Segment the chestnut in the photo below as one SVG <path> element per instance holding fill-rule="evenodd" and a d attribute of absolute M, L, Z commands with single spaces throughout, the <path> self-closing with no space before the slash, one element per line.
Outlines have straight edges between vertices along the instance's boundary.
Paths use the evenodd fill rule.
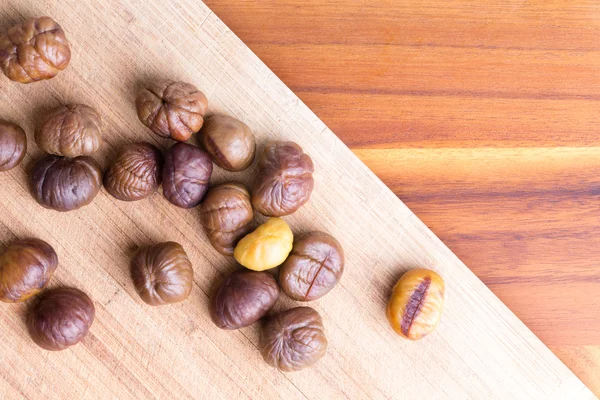
<path fill-rule="evenodd" d="M 102 186 L 102 170 L 98 163 L 92 158 L 85 156 L 77 157 L 72 159 L 49 155 L 35 163 L 30 176 L 30 189 L 33 196 L 38 203 L 44 207 L 58 211 L 64 212 L 78 209 L 92 202 Z"/>
<path fill-rule="evenodd" d="M 184 143 L 176 143 L 166 154 L 162 175 L 163 187 L 163 194 L 168 201 L 177 206 L 183 208 L 192 208 L 198 205 L 204 197 L 209 188 L 209 183 L 213 168 L 212 162 L 208 154 L 197 147 Z"/>
<path fill-rule="evenodd" d="M 26 135 L 22 128 L 17 125 L 7 121 L 0 120 L 0 172 L 9 170 L 19 165 L 25 156 L 27 148 L 27 140 Z"/>
<path fill-rule="evenodd" d="M 69 45 L 62 27 L 50 17 L 31 18 L 22 23 L 9 28 L 7 32 L 0 36 L 0 67 L 6 76 L 13 81 L 24 83 L 29 83 L 52 78 L 68 66 L 71 56 Z"/>
<path fill-rule="evenodd" d="M 11 303 L 24 301 L 38 293 L 45 288 L 57 267 L 58 263 L 58 258 L 56 253 L 52 247 L 44 241 L 34 238 L 14 241 L 0 256 L 0 301 Z"/>
<path fill-rule="evenodd" d="M 192 134 L 198 132 L 203 124 L 208 105 L 208 101 L 205 95 L 192 84 L 167 80 L 161 80 L 139 91 L 136 100 L 136 105 L 138 116 L 141 122 L 159 136 L 183 142 L 188 140 Z"/>
<path fill-rule="evenodd" d="M 163 163 L 162 155 L 156 147 L 148 143 L 142 142 L 127 145 L 119 152 L 116 158 L 107 170 L 104 179 L 104 185 L 109 194 L 120 200 L 127 201 L 136 201 L 147 197 L 156 192 L 161 182 L 161 171 Z"/>
<path fill-rule="evenodd" d="M 154 306 L 169 304 L 184 301 L 192 291 L 193 277 L 193 269 L 189 258 L 181 245 L 174 242 L 166 242 L 139 249 L 131 262 L 131 274 L 135 289 L 145 303 Z"/>
<path fill-rule="evenodd" d="M 95 307 L 89 296 L 80 290 L 73 288 L 60 288 L 44 293 L 38 303 L 31 308 L 28 312 L 26 323 L 31 337 L 36 344 L 45 350 L 56 351 L 63 350 L 78 343 L 87 335 L 95 317 Z"/>
<path fill-rule="evenodd" d="M 234 118 L 227 116 L 215 115 L 207 118 L 201 131 L 200 140 L 202 145 L 210 155 L 215 164 L 224 169 L 230 171 L 240 171 L 249 167 L 253 163 L 255 152 L 255 138 L 248 126 L 242 122 Z"/>
<path fill-rule="evenodd" d="M 285 216 L 293 213 L 309 200 L 314 186 L 314 180 L 312 175 L 314 171 L 313 163 L 310 157 L 304 153 L 301 147 L 293 142 L 275 141 L 267 145 L 258 163 L 258 173 L 252 191 L 252 203 L 256 211 L 266 216 Z"/>
<path fill-rule="evenodd" d="M 277 267 L 285 261 L 292 249 L 293 239 L 293 234 L 288 224 L 282 218 L 269 218 L 266 222 L 240 240 L 236 246 L 234 252 L 234 257 L 238 263 L 249 269 L 257 271 L 262 271 Z"/>

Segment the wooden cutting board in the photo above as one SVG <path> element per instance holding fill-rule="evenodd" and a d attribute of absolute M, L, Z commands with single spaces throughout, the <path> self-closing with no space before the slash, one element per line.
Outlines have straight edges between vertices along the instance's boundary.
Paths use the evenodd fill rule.
<path fill-rule="evenodd" d="M 50 286 L 73 285 L 87 292 L 95 301 L 97 316 L 90 333 L 80 345 L 59 353 L 42 351 L 30 341 L 23 321 L 28 304 L 0 305 L 0 398 L 88 399 L 105 398 L 192 398 L 321 399 L 346 398 L 441 399 L 482 398 L 585 399 L 595 397 L 396 197 L 202 2 L 191 0 L 20 1 L 0 0 L 0 28 L 4 30 L 30 16 L 51 15 L 65 28 L 74 53 L 69 68 L 51 81 L 24 86 L 0 77 L 0 117 L 23 125 L 29 136 L 29 152 L 21 168 L 0 174 L 0 243 L 7 244 L 16 238 L 35 236 L 50 242 L 59 253 L 60 265 Z M 233 260 L 217 254 L 207 242 L 200 227 L 197 210 L 182 210 L 170 205 L 160 194 L 136 203 L 119 202 L 102 191 L 92 204 L 76 212 L 58 213 L 40 208 L 27 192 L 27 169 L 42 155 L 31 138 L 41 112 L 62 103 L 81 102 L 100 110 L 106 123 L 104 147 L 94 157 L 106 166 L 122 144 L 146 139 L 164 149 L 172 143 L 156 138 L 138 122 L 133 101 L 138 87 L 160 77 L 191 81 L 208 95 L 210 112 L 231 114 L 247 123 L 256 133 L 260 150 L 269 139 L 296 140 L 314 160 L 316 188 L 309 204 L 287 219 L 294 231 L 326 230 L 338 238 L 346 250 L 347 266 L 341 283 L 327 296 L 312 304 L 323 316 L 330 345 L 328 355 L 312 369 L 285 374 L 268 367 L 257 352 L 258 326 L 228 333 L 213 326 L 207 312 L 208 297 L 217 282 L 236 267 Z M 392 286 L 405 270 L 417 267 L 434 268 L 446 279 L 447 291 L 445 312 L 437 332 L 419 342 L 406 342 L 391 331 L 383 311 Z M 128 271 L 130 257 L 138 246 L 166 240 L 180 241 L 194 262 L 196 286 L 189 299 L 181 304 L 155 308 L 145 305 L 134 291 Z M 215 169 L 214 183 L 231 179 L 251 183 L 256 166 L 236 175 Z M 288 309 L 296 303 L 282 296 L 275 309 Z"/>

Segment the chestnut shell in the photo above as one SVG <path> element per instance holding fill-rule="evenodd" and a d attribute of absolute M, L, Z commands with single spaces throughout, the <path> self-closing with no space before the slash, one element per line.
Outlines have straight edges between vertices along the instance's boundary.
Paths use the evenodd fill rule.
<path fill-rule="evenodd" d="M 23 129 L 17 125 L 8 121 L 0 120 L 0 172 L 9 170 L 19 165 L 25 156 L 27 148 L 27 140 L 26 135 Z"/>
<path fill-rule="evenodd" d="M 249 167 L 252 163 L 254 159 L 256 145 L 254 136 L 248 126 L 242 122 L 234 118 L 227 116 L 215 115 L 206 119 L 200 135 L 200 141 L 202 145 L 210 155 L 215 164 L 224 169 L 230 171 L 240 171 Z"/>
<path fill-rule="evenodd" d="M 192 208 L 198 205 L 204 197 L 208 190 L 210 178 L 212 174 L 213 166 L 212 162 L 208 154 L 197 147 L 184 143 L 177 143 L 167 152 L 162 174 L 163 188 L 163 193 L 166 199 L 173 204 L 179 207 L 186 208 Z"/>

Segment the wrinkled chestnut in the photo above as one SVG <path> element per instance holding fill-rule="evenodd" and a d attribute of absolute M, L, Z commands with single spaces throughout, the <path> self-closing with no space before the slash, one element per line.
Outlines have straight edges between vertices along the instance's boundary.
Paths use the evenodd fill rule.
<path fill-rule="evenodd" d="M 396 333 L 405 338 L 412 340 L 418 340 L 431 333 L 437 327 L 442 314 L 445 288 L 443 279 L 433 271 L 425 269 L 414 269 L 405 273 L 395 285 L 390 299 L 387 306 L 386 314 L 390 324 Z"/>
<path fill-rule="evenodd" d="M 296 143 L 278 141 L 269 143 L 266 147 L 259 161 L 258 172 L 252 191 L 252 203 L 256 211 L 267 216 L 285 216 L 293 213 L 308 201 L 311 195 L 314 185 L 313 173 L 314 169 L 312 160 Z"/>
<path fill-rule="evenodd" d="M 262 328 L 259 343 L 259 349 L 265 361 L 273 367 L 286 372 L 301 370 L 314 364 L 326 354 L 328 343 L 325 334 L 321 316 L 314 309 L 307 307 L 297 307 L 278 314 L 267 319 Z"/>
<path fill-rule="evenodd" d="M 205 198 L 200 210 L 200 221 L 203 226 L 211 244 L 218 252 L 224 255 L 233 255 L 234 249 L 239 240 L 252 230 L 253 211 L 248 190 L 242 184 L 231 182 L 216 186 L 209 191 Z"/>
<path fill-rule="evenodd" d="M 220 167 L 229 171 L 240 171 L 246 169 L 251 165 L 254 158 L 255 150 L 255 139 L 249 127 L 242 122 L 232 117 L 226 116 L 215 115 L 206 120 L 202 129 L 200 139 L 201 144 L 211 156 L 212 160 Z"/>
<path fill-rule="evenodd" d="M 262 318 L 273 306 L 278 299 L 280 291 L 276 281 L 270 273 L 245 270 L 238 270 L 229 275 L 213 296 L 210 303 L 210 313 L 212 321 L 220 328 L 230 330 L 242 328 L 250 325 Z"/>
<path fill-rule="evenodd" d="M 257 271 L 261 271 L 273 268 L 278 266 L 284 262 L 292 249 L 293 239 L 293 234 L 287 223 L 282 218 L 269 218 L 266 222 L 240 240 L 234 250 L 234 256 L 237 262 L 249 269 Z"/>
<path fill-rule="evenodd" d="M 27 141 L 25 131 L 17 125 L 0 119 L 0 172 L 9 170 L 20 164 L 26 154 L 27 146 Z"/>
<path fill-rule="evenodd" d="M 281 267 L 279 274 L 279 282 L 284 293 L 294 300 L 303 301 L 310 301 L 318 299 L 328 293 L 337 283 L 341 278 L 344 268 L 344 253 L 342 247 L 336 239 L 327 233 L 315 231 L 303 234 L 296 238 L 291 253 Z"/>
<path fill-rule="evenodd" d="M 212 162 L 208 154 L 202 150 L 194 146 L 184 143 L 177 143 L 166 154 L 162 175 L 163 189 L 163 194 L 168 201 L 177 206 L 184 208 L 191 208 L 197 206 L 204 197 L 209 188 L 209 183 L 213 168 Z"/>
<path fill-rule="evenodd" d="M 136 105 L 138 116 L 141 122 L 153 131 L 157 135 L 179 141 L 187 141 L 193 133 L 198 132 L 203 124 L 208 105 L 206 96 L 194 86 L 188 83 L 164 80 L 156 83 L 140 91 L 136 99 Z"/>
<path fill-rule="evenodd" d="M 140 249 L 133 258 L 131 266 L 131 275 L 137 292 L 145 303 L 154 306 L 169 304 L 184 301 L 192 291 L 193 277 L 193 269 L 189 258 L 181 245 L 174 242 L 166 242 Z"/>
<path fill-rule="evenodd" d="M 58 258 L 56 253 L 52 247 L 47 243 L 38 239 L 26 239 L 13 242 L 0 257 L 0 301 L 11 303 L 24 301 L 38 293 L 45 288 L 57 267 L 58 263 Z"/>
<path fill-rule="evenodd" d="M 141 142 L 127 145 L 119 152 L 116 158 L 107 170 L 104 179 L 104 185 L 106 189 L 111 195 L 120 200 L 127 201 L 136 201 L 147 197 L 156 192 L 161 182 L 161 175 L 163 163 L 162 155 L 156 147 L 148 143 Z"/>
<path fill-rule="evenodd" d="M 38 147 L 45 152 L 51 154 L 73 158 L 79 156 L 90 155 L 99 149 L 101 142 L 101 132 L 102 124 L 100 114 L 92 108 L 81 104 L 59 106 L 49 113 L 40 129 L 36 131 L 35 138 Z"/>
<path fill-rule="evenodd" d="M 62 212 L 75 210 L 92 202 L 102 186 L 102 169 L 95 160 L 87 156 L 77 157 L 72 159 L 49 155 L 39 161 L 34 165 L 30 177 L 30 189 L 33 196 L 38 203 L 44 207 Z"/>
<path fill-rule="evenodd" d="M 29 83 L 52 78 L 68 66 L 71 56 L 69 45 L 62 27 L 49 17 L 30 18 L 22 24 L 13 26 L 5 33 L 0 36 L 0 66 L 5 75 L 11 80 L 22 83 Z"/>

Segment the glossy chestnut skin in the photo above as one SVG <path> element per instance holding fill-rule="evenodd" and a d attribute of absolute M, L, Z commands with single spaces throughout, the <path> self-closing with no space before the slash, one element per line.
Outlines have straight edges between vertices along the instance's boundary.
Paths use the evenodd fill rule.
<path fill-rule="evenodd" d="M 244 270 L 237 270 L 228 276 L 212 297 L 210 303 L 210 315 L 212 320 L 219 328 L 230 330 L 239 329 L 251 325 L 267 314 L 276 302 L 280 294 L 280 290 L 275 279 L 269 273 Z"/>
<path fill-rule="evenodd" d="M 254 215 L 250 198 L 250 194 L 243 184 L 232 182 L 222 184 L 210 189 L 203 202 L 200 209 L 200 221 L 207 235 L 212 246 L 220 253 L 224 255 L 233 255 L 234 249 L 239 240 L 252 230 L 252 222 Z"/>
<path fill-rule="evenodd" d="M 139 249 L 131 262 L 131 275 L 137 292 L 145 303 L 156 306 L 180 302 L 186 299 L 191 292 L 193 281 L 193 270 L 192 265 L 186 253 L 180 244 L 173 242 L 166 242 Z"/>
<path fill-rule="evenodd" d="M 328 345 L 321 316 L 317 311 L 309 307 L 298 307 L 277 314 L 267 319 L 262 328 L 259 343 L 259 350 L 265 361 L 270 365 L 282 371 L 288 372 L 301 370 L 314 364 L 326 354 Z"/>
<path fill-rule="evenodd" d="M 32 238 L 14 241 L 0 256 L 0 301 L 11 303 L 24 301 L 44 289 L 52 276 L 58 265 L 58 258 L 56 253 L 52 247 L 44 241 Z"/>
<path fill-rule="evenodd" d="M 45 152 L 51 154 L 73 158 L 79 156 L 90 155 L 98 150 L 101 144 L 101 136 L 102 122 L 100 114 L 95 110 L 88 106 L 80 104 L 72 104 L 58 107 L 50 111 L 41 127 L 36 131 L 35 140 L 39 148 Z"/>
<path fill-rule="evenodd" d="M 303 301 L 313 301 L 327 294 L 338 282 L 343 274 L 344 266 L 344 252 L 339 242 L 332 236 L 323 232 L 316 231 L 306 233 L 296 237 L 291 253 L 281 267 L 279 274 L 279 282 L 284 293 L 294 300 Z"/>
<path fill-rule="evenodd" d="M 204 197 L 208 190 L 211 174 L 212 176 L 213 165 L 209 155 L 204 151 L 194 146 L 184 143 L 176 143 L 166 154 L 162 175 L 163 189 L 163 194 L 168 201 L 177 206 L 183 208 L 192 208 L 198 205 Z"/>
<path fill-rule="evenodd" d="M 25 156 L 27 148 L 27 142 L 26 135 L 22 128 L 15 124 L 4 120 L 0 120 L 0 172 L 7 171 L 19 165 Z"/>
<path fill-rule="evenodd" d="M 220 167 L 229 171 L 240 171 L 249 167 L 252 163 L 254 159 L 256 145 L 254 136 L 248 126 L 242 122 L 234 118 L 227 116 L 215 115 L 206 119 L 200 135 L 200 141 L 202 145 L 210 155 L 213 161 Z"/>
<path fill-rule="evenodd" d="M 127 145 L 121 149 L 116 158 L 106 171 L 104 178 L 104 185 L 109 194 L 118 199 L 124 201 L 136 201 L 147 197 L 156 192 L 161 182 L 163 159 L 161 152 L 154 146 L 148 143 L 142 142 Z"/>
<path fill-rule="evenodd" d="M 102 185 L 102 171 L 100 165 L 93 159 L 87 156 L 77 157 L 72 159 L 49 155 L 37 162 L 32 169 L 30 177 L 30 191 L 37 202 L 44 207 L 62 212 L 75 210 L 91 203 L 99 191 Z"/>
<path fill-rule="evenodd" d="M 252 203 L 256 211 L 267 216 L 283 216 L 292 214 L 308 201 L 314 186 L 313 172 L 314 168 L 311 158 L 305 154 L 300 146 L 293 142 L 275 141 L 267 145 L 259 161 L 258 172 L 252 191 Z"/>
<path fill-rule="evenodd" d="M 138 116 L 141 122 L 159 136 L 183 142 L 188 140 L 192 134 L 198 132 L 203 124 L 208 105 L 207 97 L 193 85 L 188 83 L 163 80 L 153 84 L 139 92 L 136 99 L 136 105 Z"/>
<path fill-rule="evenodd" d="M 14 82 L 29 83 L 52 78 L 68 66 L 71 56 L 69 45 L 62 27 L 50 17 L 30 18 L 23 23 L 14 26 L 0 36 L 0 66 L 5 75 Z"/>

